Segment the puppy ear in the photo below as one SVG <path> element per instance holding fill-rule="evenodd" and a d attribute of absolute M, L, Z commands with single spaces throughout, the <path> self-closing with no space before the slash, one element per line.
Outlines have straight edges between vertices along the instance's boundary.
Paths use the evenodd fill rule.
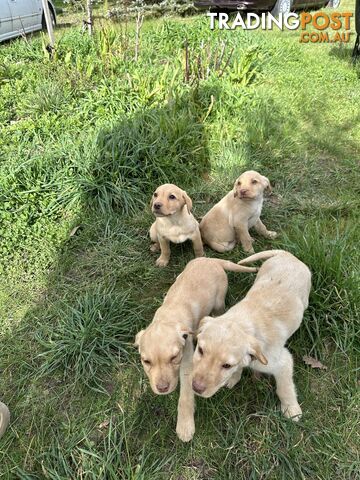
<path fill-rule="evenodd" d="M 268 360 L 267 359 L 263 354 L 261 350 L 259 345 L 256 343 L 254 344 L 253 344 L 249 351 L 249 354 L 254 357 L 257 360 L 264 365 L 266 365 L 268 364 Z"/>
<path fill-rule="evenodd" d="M 234 184 L 233 191 L 234 198 L 236 198 L 238 196 L 237 185 L 238 179 L 237 179 Z"/>
<path fill-rule="evenodd" d="M 185 191 L 183 191 L 182 196 L 185 203 L 187 207 L 187 208 L 189 215 L 192 209 L 192 201 L 190 197 L 189 197 Z"/>
<path fill-rule="evenodd" d="M 152 207 L 153 205 L 153 200 L 154 198 L 152 194 L 149 205 L 151 210 Z"/>
<path fill-rule="evenodd" d="M 185 327 L 181 327 L 179 331 L 179 333 L 181 340 L 182 344 L 185 345 L 186 339 L 187 339 L 189 335 L 193 335 L 193 332 L 187 328 Z"/>
<path fill-rule="evenodd" d="M 264 187 L 264 189 L 268 191 L 270 194 L 272 191 L 272 187 L 268 178 L 264 176 L 262 176 Z"/>
<path fill-rule="evenodd" d="M 139 347 L 140 340 L 145 330 L 143 330 L 139 331 L 136 335 L 134 345 L 135 347 Z"/>

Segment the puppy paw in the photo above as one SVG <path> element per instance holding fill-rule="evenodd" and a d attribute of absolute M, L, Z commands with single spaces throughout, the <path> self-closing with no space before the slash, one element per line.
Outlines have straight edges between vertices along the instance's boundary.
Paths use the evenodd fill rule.
<path fill-rule="evenodd" d="M 156 261 L 156 266 L 161 267 L 166 267 L 168 265 L 169 261 L 169 260 L 164 258 L 160 256 Z"/>
<path fill-rule="evenodd" d="M 195 252 L 195 257 L 197 258 L 205 256 L 204 251 L 197 251 L 199 252 Z"/>
<path fill-rule="evenodd" d="M 255 252 L 254 248 L 252 246 L 252 245 L 245 248 L 244 246 L 244 251 L 247 253 L 252 254 L 256 253 Z"/>
<path fill-rule="evenodd" d="M 295 404 L 293 405 L 282 405 L 281 408 L 282 411 L 285 416 L 286 417 L 291 419 L 292 420 L 297 422 L 301 418 L 302 412 L 301 408 L 299 404 Z"/>
<path fill-rule="evenodd" d="M 153 243 L 150 247 L 150 251 L 154 253 L 156 253 L 160 251 L 160 245 L 157 243 Z"/>
<path fill-rule="evenodd" d="M 233 388 L 240 380 L 241 378 L 242 372 L 236 372 L 236 373 L 232 375 L 226 385 L 229 389 Z"/>
<path fill-rule="evenodd" d="M 191 441 L 194 435 L 195 431 L 195 425 L 193 420 L 189 421 L 178 421 L 176 429 L 176 432 L 179 439 L 184 442 L 188 442 Z"/>
<path fill-rule="evenodd" d="M 275 239 L 277 236 L 278 235 L 277 232 L 273 231 L 268 231 L 267 234 L 267 238 L 271 239 Z"/>
<path fill-rule="evenodd" d="M 231 389 L 237 384 L 240 379 L 233 379 L 231 378 L 226 385 L 227 387 L 227 388 Z"/>

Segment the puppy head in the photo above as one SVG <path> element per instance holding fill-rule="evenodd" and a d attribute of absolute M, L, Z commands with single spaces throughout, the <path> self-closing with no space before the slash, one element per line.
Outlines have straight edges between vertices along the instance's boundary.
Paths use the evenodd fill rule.
<path fill-rule="evenodd" d="M 192 201 L 185 191 L 184 191 L 175 185 L 171 184 L 165 184 L 158 187 L 155 191 L 152 197 L 150 204 L 153 213 L 158 217 L 170 216 L 182 210 L 186 204 L 188 214 L 190 214 L 192 207 Z"/>
<path fill-rule="evenodd" d="M 234 193 L 234 197 L 237 197 L 241 199 L 249 199 L 249 200 L 258 198 L 262 196 L 265 189 L 271 191 L 271 187 L 269 179 L 255 171 L 245 171 L 235 182 L 233 191 Z"/>
<path fill-rule="evenodd" d="M 152 390 L 156 394 L 162 395 L 170 393 L 177 387 L 179 376 L 179 370 L 185 344 L 186 340 L 191 333 L 185 328 L 180 328 L 176 329 L 173 325 L 160 324 L 151 324 L 148 328 L 139 332 L 136 336 L 135 341 L 135 345 L 138 349 L 141 357 L 141 361 L 145 372 L 149 379 Z"/>
<path fill-rule="evenodd" d="M 219 389 L 227 384 L 231 377 L 239 368 L 243 368 L 249 365 L 253 360 L 257 360 L 264 364 L 267 364 L 267 360 L 262 353 L 260 345 L 254 337 L 244 334 L 240 338 L 227 322 L 222 322 L 221 317 L 216 318 L 206 317 L 200 322 L 200 326 L 197 338 L 197 347 L 194 353 L 193 360 L 193 375 L 192 380 L 193 390 L 199 395 L 206 398 L 213 396 Z"/>

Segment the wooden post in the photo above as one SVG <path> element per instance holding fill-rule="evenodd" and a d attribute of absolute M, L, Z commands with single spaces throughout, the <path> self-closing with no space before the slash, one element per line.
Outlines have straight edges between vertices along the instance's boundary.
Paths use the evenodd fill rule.
<path fill-rule="evenodd" d="M 135 62 L 139 61 L 138 60 L 139 49 L 140 39 L 140 32 L 143 22 L 144 17 L 143 16 L 139 11 L 137 15 L 136 24 L 136 32 L 135 51 Z"/>
<path fill-rule="evenodd" d="M 42 0 L 42 2 L 44 13 L 46 24 L 50 42 L 49 44 L 51 51 L 54 47 L 55 43 L 55 41 L 52 22 L 49 7 L 48 1 L 46 0 Z"/>
<path fill-rule="evenodd" d="M 87 0 L 87 20 L 88 32 L 91 37 L 92 34 L 93 19 L 92 14 L 92 0 Z"/>
<path fill-rule="evenodd" d="M 356 0 L 355 11 L 355 23 L 356 35 L 355 45 L 352 53 L 353 61 L 355 62 L 359 59 L 360 55 L 360 0 Z"/>
<path fill-rule="evenodd" d="M 188 41 L 186 38 L 185 43 L 185 82 L 188 83 L 189 83 L 190 78 L 190 74 L 189 57 L 189 50 Z"/>

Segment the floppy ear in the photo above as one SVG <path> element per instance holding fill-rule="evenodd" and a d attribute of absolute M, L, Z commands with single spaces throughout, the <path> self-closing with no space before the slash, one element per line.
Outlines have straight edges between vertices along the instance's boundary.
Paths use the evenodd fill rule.
<path fill-rule="evenodd" d="M 189 197 L 185 191 L 183 191 L 182 196 L 185 203 L 187 207 L 188 213 L 190 214 L 192 207 L 192 201 L 190 197 Z"/>
<path fill-rule="evenodd" d="M 249 351 L 250 355 L 251 355 L 257 359 L 255 360 L 257 360 L 264 365 L 268 365 L 268 361 L 261 351 L 260 346 L 257 344 L 253 344 L 250 349 Z"/>
<path fill-rule="evenodd" d="M 152 194 L 149 205 L 150 206 L 150 210 L 151 209 L 153 205 L 153 202 L 154 198 Z"/>
<path fill-rule="evenodd" d="M 139 347 L 140 340 L 145 330 L 143 330 L 139 331 L 136 335 L 134 345 L 135 347 Z"/>
<path fill-rule="evenodd" d="M 234 197 L 235 199 L 238 195 L 237 186 L 237 181 L 239 180 L 236 180 L 234 184 L 233 191 Z"/>
<path fill-rule="evenodd" d="M 185 345 L 186 339 L 187 339 L 189 335 L 193 335 L 194 333 L 192 331 L 185 327 L 180 327 L 179 332 L 179 333 L 183 346 Z"/>
<path fill-rule="evenodd" d="M 265 190 L 268 190 L 270 194 L 272 192 L 272 188 L 270 182 L 268 178 L 264 176 L 262 176 L 264 186 Z"/>

